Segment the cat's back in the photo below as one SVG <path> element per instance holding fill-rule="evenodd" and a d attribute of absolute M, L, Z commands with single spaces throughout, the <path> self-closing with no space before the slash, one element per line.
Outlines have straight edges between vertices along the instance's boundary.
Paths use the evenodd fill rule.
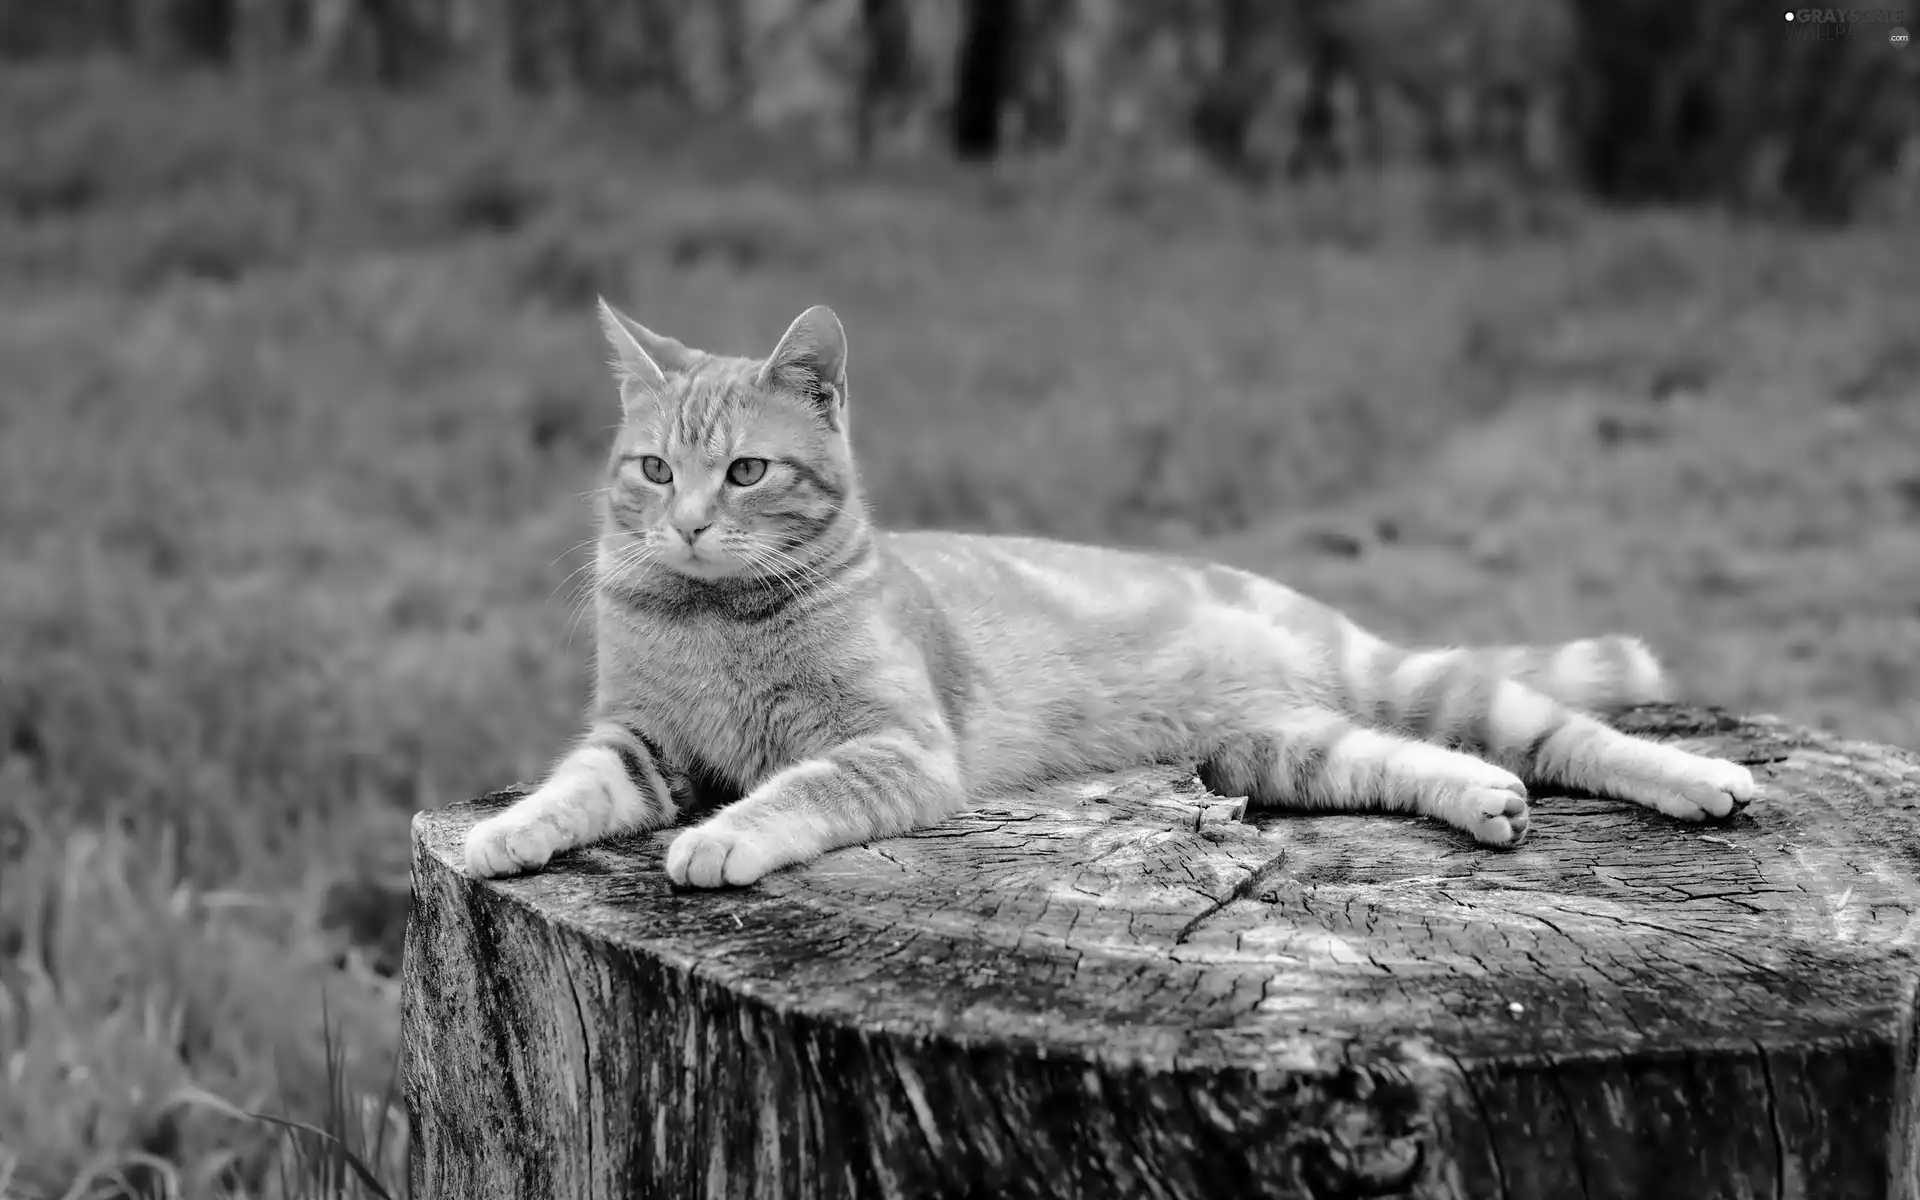
<path fill-rule="evenodd" d="M 1023 632 L 1066 631 L 1081 637 L 1153 638 L 1178 625 L 1255 616 L 1311 636 L 1331 637 L 1346 619 L 1328 606 L 1262 575 L 1209 561 L 1152 550 L 1108 547 L 1034 537 L 970 534 L 940 531 L 890 531 L 877 534 L 882 584 L 896 613 L 926 607 L 937 609 L 962 625 L 987 631 L 993 639 L 1021 641 Z"/>
<path fill-rule="evenodd" d="M 1197 566 L 1142 550 L 1106 547 L 1034 537 L 926 531 L 883 531 L 876 534 L 884 578 L 895 584 L 908 574 L 946 603 L 989 608 L 1062 607 L 1091 612 L 1117 607 L 1137 607 L 1142 600 L 1191 598 Z"/>

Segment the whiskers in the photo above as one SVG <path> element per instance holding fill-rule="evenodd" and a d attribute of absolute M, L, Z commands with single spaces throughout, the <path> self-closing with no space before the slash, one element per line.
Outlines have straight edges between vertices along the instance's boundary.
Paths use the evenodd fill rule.
<path fill-rule="evenodd" d="M 846 505 L 855 498 L 851 495 L 845 500 L 838 503 L 829 502 L 828 507 L 830 512 L 836 517 L 846 517 L 862 524 L 866 523 L 867 519 L 865 514 L 864 507 L 862 513 L 856 514 L 851 512 Z"/>
<path fill-rule="evenodd" d="M 770 542 L 742 538 L 735 552 L 770 585 L 783 586 L 796 593 L 842 586 L 839 582 L 840 572 L 824 570 L 823 565 L 830 567 L 849 549 L 848 529 L 850 522 L 855 527 L 850 535 L 856 541 L 866 529 L 865 511 L 855 513 L 848 506 L 849 501 L 830 504 L 831 514 L 838 519 L 811 545 L 824 551 L 810 562 Z"/>
<path fill-rule="evenodd" d="M 737 551 L 741 558 L 756 570 L 756 580 L 769 585 L 783 584 L 795 592 L 824 587 L 832 583 L 831 579 L 814 566 L 770 545 L 743 543 Z"/>
<path fill-rule="evenodd" d="M 554 595 L 578 577 L 592 569 L 596 564 L 596 556 L 590 556 L 585 563 L 571 571 L 551 590 L 545 601 L 551 602 Z M 550 563 L 548 569 L 552 569 L 569 556 L 583 550 L 595 547 L 600 539 L 597 534 L 570 547 Z M 574 598 L 578 596 L 577 589 Z"/>
<path fill-rule="evenodd" d="M 598 554 L 563 580 L 561 586 L 578 577 L 584 576 L 570 598 L 570 615 L 566 643 L 569 650 L 574 636 L 593 599 L 597 585 L 605 578 L 623 576 L 647 566 L 658 557 L 658 539 L 636 540 L 622 548 L 612 561 L 603 565 Z M 601 538 L 597 537 L 581 545 L 601 543 Z"/>

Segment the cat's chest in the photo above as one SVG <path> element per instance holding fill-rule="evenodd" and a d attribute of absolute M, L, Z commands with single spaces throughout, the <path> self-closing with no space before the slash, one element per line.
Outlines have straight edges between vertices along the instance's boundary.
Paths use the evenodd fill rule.
<path fill-rule="evenodd" d="M 851 712 L 861 707 L 848 685 L 864 673 L 845 648 L 802 636 L 756 637 L 725 631 L 676 631 L 676 636 L 640 639 L 625 649 L 604 682 L 655 738 L 677 769 L 713 776 L 744 789 L 782 767 L 817 754 L 851 734 Z"/>

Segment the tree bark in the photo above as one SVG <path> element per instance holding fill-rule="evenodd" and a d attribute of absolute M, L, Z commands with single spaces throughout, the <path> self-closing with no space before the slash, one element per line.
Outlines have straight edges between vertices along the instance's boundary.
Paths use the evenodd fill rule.
<path fill-rule="evenodd" d="M 1269 31 L 1278 7 L 1259 0 L 1219 0 L 1214 9 L 1218 25 L 1215 66 L 1205 79 L 1189 116 L 1189 129 L 1197 147 L 1218 169 L 1235 178 L 1252 179 L 1264 174 L 1265 167 L 1253 159 L 1250 142 L 1260 110 L 1273 89 L 1279 67 Z M 1328 64 L 1316 57 L 1313 70 L 1322 72 Z M 1308 106 L 1311 110 L 1316 99 L 1327 100 L 1310 94 Z M 1315 46 L 1310 54 L 1321 55 L 1325 47 Z"/>
<path fill-rule="evenodd" d="M 915 72 L 911 11 L 905 0 L 862 0 L 860 28 L 861 54 L 854 99 L 854 144 L 857 155 L 863 160 L 872 158 L 882 128 L 897 125 L 911 105 Z"/>
<path fill-rule="evenodd" d="M 1628 714 L 1621 726 L 1749 763 L 1765 786 L 1757 802 L 1725 825 L 1687 826 L 1619 801 L 1538 795 L 1530 841 L 1510 854 L 1483 850 L 1437 822 L 1379 815 L 1255 814 L 1202 790 L 1187 766 L 1074 781 L 994 802 L 933 829 L 829 855 L 740 891 L 674 891 L 661 868 L 671 831 L 587 847 L 524 879 L 476 883 L 459 869 L 464 832 L 516 792 L 417 815 L 403 1014 L 414 1192 L 419 1197 L 1451 1197 L 1920 1197 L 1914 1061 L 1920 882 L 1920 756 L 1760 718 L 1663 705 Z"/>
<path fill-rule="evenodd" d="M 955 156 L 966 161 L 993 159 L 1000 151 L 1003 118 L 1012 87 L 1019 28 L 1017 0 L 968 0 L 962 32 L 956 47 L 952 134 Z"/>

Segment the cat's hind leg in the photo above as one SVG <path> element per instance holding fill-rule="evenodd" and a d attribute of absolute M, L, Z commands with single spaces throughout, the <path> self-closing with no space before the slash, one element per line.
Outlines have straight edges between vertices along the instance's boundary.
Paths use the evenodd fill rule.
<path fill-rule="evenodd" d="M 1725 817 L 1753 797 L 1756 785 L 1746 767 L 1622 733 L 1538 688 L 1506 676 L 1512 652 L 1447 649 L 1409 651 L 1375 641 L 1370 644 L 1352 640 L 1342 674 L 1344 707 L 1410 735 L 1481 754 L 1535 785 L 1562 786 L 1634 802 L 1685 821 Z M 1537 665 L 1562 695 L 1575 695 L 1590 703 L 1625 702 L 1665 688 L 1649 655 L 1627 639 L 1601 639 L 1546 651 Z M 1607 673 L 1593 667 L 1609 644 L 1620 652 L 1621 669 Z M 1648 676 L 1645 688 L 1631 680 Z"/>
<path fill-rule="evenodd" d="M 1216 793 L 1247 796 L 1252 805 L 1338 811 L 1382 811 L 1416 813 L 1444 821 L 1486 845 L 1511 848 L 1524 838 L 1528 827 L 1527 790 L 1521 779 L 1501 766 L 1444 747 L 1368 727 L 1330 709 L 1303 707 L 1286 710 L 1270 721 L 1234 734 L 1215 747 L 1200 768 L 1201 779 Z"/>
<path fill-rule="evenodd" d="M 1754 798 L 1756 787 L 1751 772 L 1739 763 L 1694 754 L 1664 743 L 1631 736 L 1511 680 L 1495 683 L 1477 736 L 1488 759 L 1503 764 L 1532 783 L 1573 787 L 1593 794 L 1631 801 L 1684 821 L 1725 818 Z"/>

